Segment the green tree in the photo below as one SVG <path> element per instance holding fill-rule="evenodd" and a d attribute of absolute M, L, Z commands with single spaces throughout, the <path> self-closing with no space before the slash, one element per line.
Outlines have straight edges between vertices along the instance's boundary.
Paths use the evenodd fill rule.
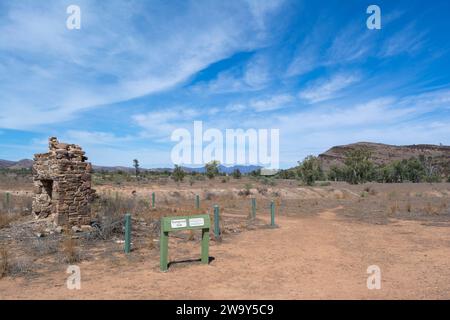
<path fill-rule="evenodd" d="M 183 170 L 181 166 L 177 165 L 175 165 L 175 167 L 172 173 L 172 177 L 174 181 L 178 182 L 182 182 L 186 174 L 184 170 Z"/>
<path fill-rule="evenodd" d="M 368 149 L 363 147 L 363 148 L 352 149 L 345 154 L 344 165 L 345 163 L 345 173 L 346 181 L 352 184 L 364 183 L 373 179 L 375 175 L 375 169 L 373 164 L 370 158 L 372 153 Z"/>
<path fill-rule="evenodd" d="M 237 168 L 233 170 L 232 175 L 235 179 L 240 179 L 242 175 L 240 170 Z"/>
<path fill-rule="evenodd" d="M 140 170 L 139 166 L 139 162 L 138 159 L 134 159 L 133 162 L 133 166 L 135 169 L 135 174 L 136 178 L 138 177 Z"/>
<path fill-rule="evenodd" d="M 406 170 L 407 180 L 413 182 L 417 183 L 420 182 L 425 174 L 425 169 L 422 163 L 416 158 L 412 158 L 407 161 L 406 166 Z"/>
<path fill-rule="evenodd" d="M 344 171 L 339 167 L 335 165 L 332 165 L 329 170 L 327 176 L 328 176 L 328 180 L 336 181 L 340 181 L 345 180 L 344 175 Z"/>
<path fill-rule="evenodd" d="M 219 170 L 218 168 L 220 163 L 217 160 L 213 160 L 205 165 L 206 175 L 209 179 L 212 179 L 219 174 Z"/>
<path fill-rule="evenodd" d="M 294 171 L 292 170 L 280 170 L 277 175 L 279 179 L 295 179 L 296 177 L 296 175 Z"/>
<path fill-rule="evenodd" d="M 316 156 L 309 155 L 301 162 L 299 162 L 298 170 L 298 175 L 302 181 L 304 183 L 308 185 L 314 185 L 315 181 L 321 179 L 323 176 L 323 172 L 321 168 L 320 160 Z"/>

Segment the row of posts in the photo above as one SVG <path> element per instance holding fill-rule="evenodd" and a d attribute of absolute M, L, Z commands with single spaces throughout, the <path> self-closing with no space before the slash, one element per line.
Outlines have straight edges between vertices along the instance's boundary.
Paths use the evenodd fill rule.
<path fill-rule="evenodd" d="M 131 249 L 131 214 L 125 214 L 125 240 L 124 249 L 125 253 L 129 253 Z M 214 208 L 214 235 L 215 239 L 220 240 L 221 236 L 220 227 L 220 213 L 218 205 L 214 205 L 213 210 Z M 270 225 L 272 227 L 276 227 L 275 222 L 275 204 L 273 200 L 271 200 L 270 205 L 271 222 Z M 256 218 L 256 198 L 251 198 L 251 217 L 252 219 Z M 199 195 L 195 195 L 195 206 L 197 210 L 200 209 L 200 199 Z M 155 191 L 152 194 L 152 208 L 155 208 Z"/>

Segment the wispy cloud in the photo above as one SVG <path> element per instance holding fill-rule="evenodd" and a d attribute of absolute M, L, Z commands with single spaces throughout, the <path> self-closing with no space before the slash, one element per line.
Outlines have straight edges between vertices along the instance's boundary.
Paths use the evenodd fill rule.
<path fill-rule="evenodd" d="M 331 99 L 336 97 L 342 90 L 359 81 L 361 77 L 359 73 L 339 73 L 324 79 L 320 79 L 310 84 L 303 90 L 299 93 L 299 97 L 308 101 L 311 103 L 315 103 Z"/>
<path fill-rule="evenodd" d="M 5 71 L 0 77 L 2 84 L 0 88 L 1 109 L 9 108 L 32 115 L 26 121 L 15 113 L 1 113 L 0 127 L 23 129 L 67 120 L 85 108 L 122 101 L 172 88 L 208 65 L 231 55 L 236 51 L 247 50 L 260 46 L 261 37 L 255 39 L 254 35 L 265 33 L 263 21 L 272 8 L 253 4 L 246 6 L 231 2 L 219 3 L 215 6 L 203 5 L 195 0 L 184 3 L 184 10 L 179 10 L 167 4 L 145 3 L 135 0 L 124 2 L 113 1 L 108 3 L 82 0 L 78 2 L 82 12 L 82 30 L 66 30 L 65 25 L 65 3 L 56 1 L 40 2 L 8 2 L 5 7 L 8 16 L 0 25 L 2 40 L 0 46 L 1 69 Z M 256 73 L 248 77 L 249 83 L 259 81 Z M 259 20 L 243 29 L 242 21 L 252 21 Z M 29 73 L 30 66 L 35 66 L 35 72 Z M 20 58 L 12 52 L 20 52 Z M 144 23 L 147 27 L 139 28 Z"/>
<path fill-rule="evenodd" d="M 148 138 L 162 138 L 169 139 L 172 131 L 180 127 L 192 122 L 195 118 L 201 114 L 200 110 L 183 107 L 173 107 L 169 109 L 154 111 L 142 114 L 136 114 L 132 116 L 132 120 L 142 129 L 140 136 Z"/>
<path fill-rule="evenodd" d="M 294 100 L 294 96 L 287 94 L 278 94 L 280 95 L 275 95 L 264 99 L 252 100 L 249 105 L 257 112 L 271 111 L 283 108 L 288 104 Z"/>
<path fill-rule="evenodd" d="M 387 39 L 383 45 L 380 54 L 381 57 L 389 57 L 405 53 L 410 54 L 414 54 L 420 51 L 425 42 L 427 32 L 423 30 L 418 32 L 412 23 L 402 30 L 396 33 Z"/>

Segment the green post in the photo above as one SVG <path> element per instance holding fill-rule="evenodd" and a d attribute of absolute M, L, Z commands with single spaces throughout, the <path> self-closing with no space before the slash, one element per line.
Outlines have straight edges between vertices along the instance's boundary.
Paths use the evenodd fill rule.
<path fill-rule="evenodd" d="M 126 254 L 130 253 L 131 245 L 131 216 L 130 214 L 126 214 L 125 217 L 125 234 L 124 251 Z"/>
<path fill-rule="evenodd" d="M 208 264 L 209 262 L 209 228 L 207 229 L 202 229 L 202 235 L 201 254 L 201 262 L 204 264 Z"/>
<path fill-rule="evenodd" d="M 219 221 L 220 223 L 219 211 L 219 207 L 218 205 L 214 205 L 214 233 L 215 239 L 220 239 L 220 228 Z"/>
<path fill-rule="evenodd" d="M 169 232 L 164 231 L 162 227 L 161 229 L 160 236 L 160 267 L 161 271 L 167 271 L 168 269 L 168 244 Z"/>
<path fill-rule="evenodd" d="M 155 192 L 152 192 L 152 208 L 155 208 Z"/>
<path fill-rule="evenodd" d="M 8 191 L 6 194 L 6 203 L 7 211 L 9 214 L 10 210 L 10 194 Z"/>
<path fill-rule="evenodd" d="M 115 200 L 118 201 L 119 199 L 119 194 L 116 190 L 115 195 Z"/>
<path fill-rule="evenodd" d="M 198 210 L 200 209 L 200 200 L 199 195 L 196 195 L 195 203 L 197 211 Z"/>
<path fill-rule="evenodd" d="M 271 215 L 271 227 L 275 227 L 275 205 L 273 200 L 272 200 L 270 205 Z"/>
<path fill-rule="evenodd" d="M 256 198 L 252 198 L 251 201 L 252 208 L 251 217 L 254 218 L 256 217 Z"/>

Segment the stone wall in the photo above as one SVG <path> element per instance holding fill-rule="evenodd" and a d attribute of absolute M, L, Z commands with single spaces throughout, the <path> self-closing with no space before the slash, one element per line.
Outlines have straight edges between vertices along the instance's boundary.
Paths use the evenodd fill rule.
<path fill-rule="evenodd" d="M 90 163 L 86 161 L 85 153 L 80 146 L 72 144 L 59 143 L 56 137 L 49 138 L 49 152 L 41 154 L 34 154 L 33 176 L 34 186 L 33 212 L 37 218 L 44 218 L 52 216 L 56 225 L 75 225 L 88 224 L 90 219 L 90 204 L 93 198 L 95 192 L 91 187 L 91 174 L 92 168 Z"/>

